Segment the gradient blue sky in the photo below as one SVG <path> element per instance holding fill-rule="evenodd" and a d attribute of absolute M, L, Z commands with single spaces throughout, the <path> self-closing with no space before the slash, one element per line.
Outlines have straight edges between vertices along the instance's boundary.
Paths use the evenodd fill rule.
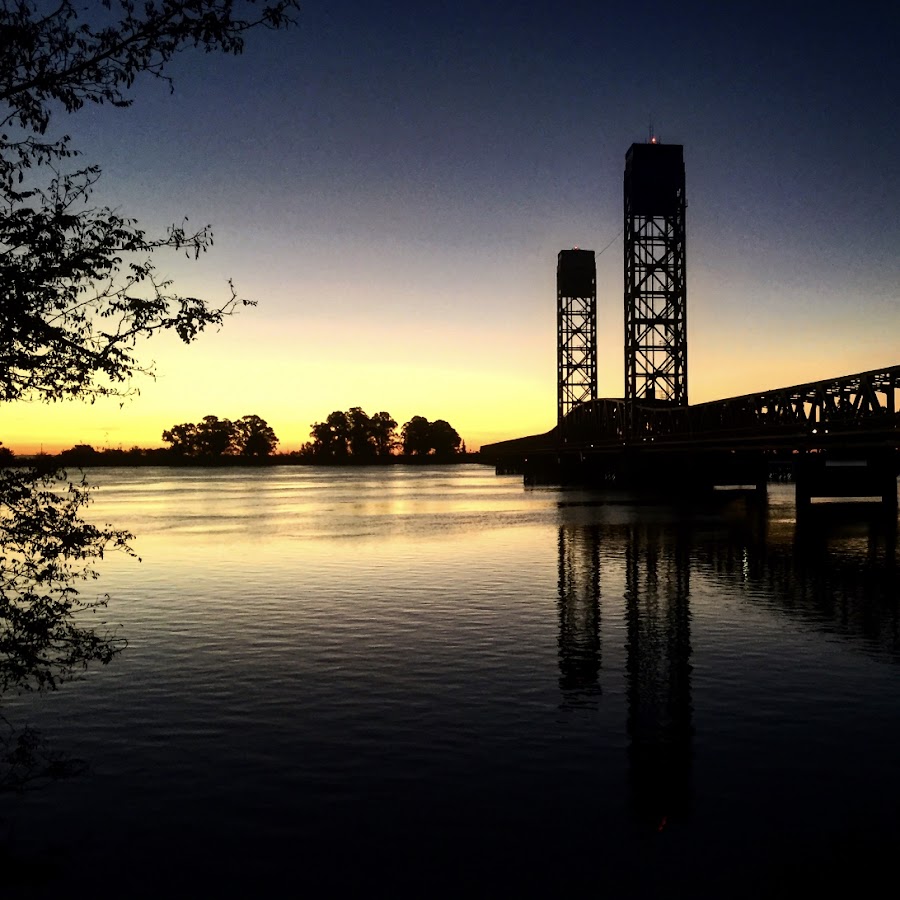
<path fill-rule="evenodd" d="M 610 248 L 597 260 L 601 395 L 622 396 L 622 173 L 629 144 L 647 139 L 650 119 L 663 142 L 684 144 L 687 183 L 689 390 L 693 402 L 900 363 L 900 190 L 898 106 L 900 13 L 894 4 L 721 3 L 338 3 L 305 2 L 293 32 L 253 34 L 242 58 L 184 53 L 172 68 L 176 92 L 153 80 L 139 83 L 132 110 L 95 108 L 56 122 L 105 173 L 94 197 L 156 229 L 182 217 L 215 227 L 216 247 L 198 263 L 159 257 L 181 291 L 222 299 L 228 277 L 259 304 L 188 349 L 166 339 L 146 345 L 144 357 L 157 360 L 158 380 L 140 382 L 141 396 L 126 403 L 15 405 L 4 408 L 3 442 L 21 450 L 86 442 L 97 446 L 160 445 L 160 431 L 178 422 L 255 413 L 267 418 L 289 451 L 308 438 L 309 426 L 335 409 L 389 410 L 401 423 L 415 414 L 450 420 L 470 445 L 547 430 L 555 421 L 555 262 L 563 247 Z"/>

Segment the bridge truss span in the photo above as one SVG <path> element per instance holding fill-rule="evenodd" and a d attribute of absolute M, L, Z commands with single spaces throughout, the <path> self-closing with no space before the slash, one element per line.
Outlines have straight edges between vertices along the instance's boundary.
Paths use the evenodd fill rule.
<path fill-rule="evenodd" d="M 900 401 L 900 365 L 715 401 L 675 410 L 651 411 L 644 421 L 646 432 L 658 438 L 693 439 L 713 438 L 719 440 L 731 438 L 759 443 L 787 438 L 807 438 L 818 444 L 828 435 L 835 437 L 863 438 L 876 432 L 898 433 Z"/>
<path fill-rule="evenodd" d="M 877 435 L 887 441 L 900 441 L 900 365 L 819 381 L 786 387 L 688 406 L 673 407 L 665 404 L 634 403 L 626 416 L 627 405 L 624 400 L 605 399 L 582 405 L 571 411 L 567 425 L 570 448 L 577 443 L 584 449 L 653 443 L 660 447 L 677 444 L 764 445 L 781 446 L 787 444 L 825 445 L 840 439 L 855 441 L 871 440 Z"/>

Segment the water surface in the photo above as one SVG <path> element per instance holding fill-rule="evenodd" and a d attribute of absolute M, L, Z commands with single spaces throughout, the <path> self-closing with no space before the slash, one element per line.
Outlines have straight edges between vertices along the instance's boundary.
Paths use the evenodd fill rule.
<path fill-rule="evenodd" d="M 819 508 L 798 528 L 790 486 L 772 485 L 767 507 L 725 500 L 712 507 L 673 507 L 568 490 L 531 490 L 484 467 L 395 467 L 352 470 L 311 468 L 98 470 L 89 476 L 101 486 L 90 516 L 134 531 L 142 563 L 119 556 L 104 563 L 102 581 L 85 589 L 111 594 L 108 617 L 129 639 L 121 657 L 52 695 L 5 702 L 8 714 L 37 724 L 56 746 L 91 761 L 88 775 L 4 802 L 4 824 L 21 894 L 48 897 L 83 883 L 85 895 L 114 886 L 124 897 L 187 888 L 219 894 L 271 893 L 287 879 L 293 890 L 489 894 L 508 888 L 541 894 L 573 884 L 607 896 L 749 896 L 775 885 L 864 887 L 900 846 L 897 677 L 900 658 L 896 524 L 857 510 Z"/>

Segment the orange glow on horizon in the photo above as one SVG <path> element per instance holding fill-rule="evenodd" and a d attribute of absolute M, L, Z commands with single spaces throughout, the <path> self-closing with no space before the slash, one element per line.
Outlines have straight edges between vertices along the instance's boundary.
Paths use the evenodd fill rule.
<path fill-rule="evenodd" d="M 97 448 L 163 447 L 162 430 L 209 415 L 235 419 L 248 414 L 260 415 L 275 429 L 282 453 L 295 450 L 310 439 L 310 427 L 333 411 L 359 406 L 370 414 L 387 410 L 401 426 L 414 415 L 449 421 L 473 451 L 483 444 L 549 431 L 556 422 L 556 329 L 552 262 L 546 263 L 544 276 L 518 300 L 515 315 L 509 315 L 509 288 L 498 299 L 493 281 L 486 293 L 467 297 L 468 308 L 478 307 L 478 316 L 438 304 L 411 306 L 403 313 L 389 306 L 395 295 L 373 286 L 368 294 L 357 285 L 343 307 L 319 309 L 314 317 L 299 312 L 300 289 L 238 316 L 217 333 L 205 334 L 189 348 L 167 334 L 154 339 L 141 356 L 156 359 L 157 378 L 136 381 L 140 394 L 123 402 L 99 399 L 96 403 L 5 404 L 0 441 L 18 454 L 59 451 L 83 442 Z M 729 294 L 749 298 L 726 316 L 716 304 L 723 281 L 721 272 L 699 269 L 689 301 L 689 398 L 697 403 L 898 364 L 894 330 L 863 322 L 848 308 L 809 325 L 799 346 L 790 327 L 773 330 L 770 320 L 747 313 L 756 302 L 741 281 L 725 282 Z M 600 396 L 622 397 L 623 362 L 621 296 L 614 281 L 619 269 L 611 260 L 598 296 L 598 367 Z"/>

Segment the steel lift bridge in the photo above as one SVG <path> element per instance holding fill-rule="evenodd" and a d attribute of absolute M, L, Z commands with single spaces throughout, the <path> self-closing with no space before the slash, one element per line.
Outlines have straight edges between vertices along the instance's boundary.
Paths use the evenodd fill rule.
<path fill-rule="evenodd" d="M 647 144 L 633 144 L 627 153 L 624 177 L 624 398 L 604 399 L 597 395 L 596 265 L 594 251 L 576 249 L 560 251 L 557 266 L 557 343 L 558 403 L 556 427 L 546 433 L 483 446 L 480 453 L 501 472 L 522 472 L 527 482 L 601 484 L 657 491 L 679 488 L 693 493 L 722 486 L 751 486 L 762 493 L 773 470 L 796 483 L 798 506 L 806 506 L 816 497 L 873 497 L 896 511 L 900 439 L 900 365 L 695 405 L 688 405 L 685 177 L 682 146 L 661 144 L 654 137 Z"/>

